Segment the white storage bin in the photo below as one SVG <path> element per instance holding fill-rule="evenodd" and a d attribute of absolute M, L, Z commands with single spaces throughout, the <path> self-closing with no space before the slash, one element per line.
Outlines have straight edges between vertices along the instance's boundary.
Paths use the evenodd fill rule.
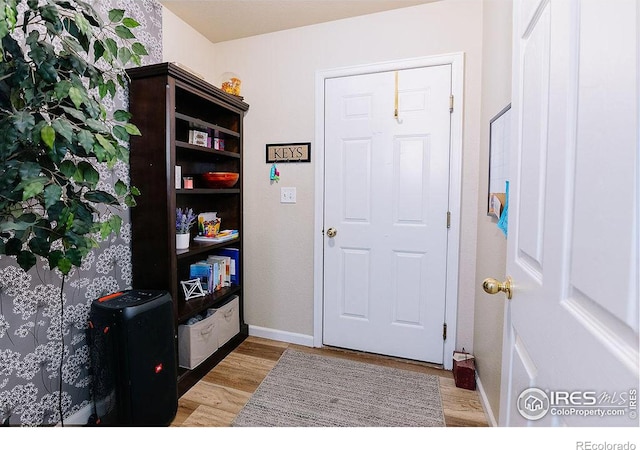
<path fill-rule="evenodd" d="M 214 315 L 216 318 L 217 323 L 218 343 L 219 347 L 222 346 L 239 333 L 240 329 L 239 316 L 239 296 L 234 296 L 231 301 L 217 309 Z"/>
<path fill-rule="evenodd" d="M 193 369 L 201 363 L 218 349 L 218 324 L 215 313 L 208 317 L 192 325 L 178 325 L 178 361 L 180 366 L 189 369 Z"/>

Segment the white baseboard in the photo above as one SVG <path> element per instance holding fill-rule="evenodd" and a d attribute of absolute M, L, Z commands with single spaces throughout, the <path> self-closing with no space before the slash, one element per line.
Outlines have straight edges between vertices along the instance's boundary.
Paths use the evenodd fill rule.
<path fill-rule="evenodd" d="M 314 347 L 314 341 L 313 336 L 267 328 L 251 325 L 249 325 L 249 335 L 252 336 L 285 342 L 310 347 Z"/>
<path fill-rule="evenodd" d="M 476 382 L 479 394 L 481 404 L 487 420 L 490 426 L 497 427 L 498 423 L 493 412 L 483 387 L 480 378 L 476 373 Z"/>

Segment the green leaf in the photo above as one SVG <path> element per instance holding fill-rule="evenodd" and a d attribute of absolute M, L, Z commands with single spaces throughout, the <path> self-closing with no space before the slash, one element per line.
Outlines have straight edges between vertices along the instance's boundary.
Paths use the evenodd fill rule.
<path fill-rule="evenodd" d="M 137 126 L 133 124 L 129 123 L 128 123 L 124 125 L 126 130 L 130 135 L 141 136 L 141 133 Z"/>
<path fill-rule="evenodd" d="M 105 41 L 106 48 L 109 52 L 109 53 L 115 57 L 117 55 L 118 51 L 118 46 L 116 42 L 116 41 L 111 38 L 107 38 Z"/>
<path fill-rule="evenodd" d="M 120 145 L 118 145 L 118 152 L 117 156 L 119 160 L 123 162 L 128 164 L 129 160 L 129 152 L 128 148 Z"/>
<path fill-rule="evenodd" d="M 131 119 L 132 115 L 130 112 L 123 110 L 116 110 L 113 114 L 113 118 L 115 121 L 122 122 L 126 122 Z"/>
<path fill-rule="evenodd" d="M 108 17 L 111 22 L 119 22 L 123 19 L 125 12 L 125 10 L 121 9 L 113 9 L 108 12 Z"/>
<path fill-rule="evenodd" d="M 121 180 L 119 180 L 115 183 L 114 188 L 115 192 L 118 196 L 122 196 L 126 194 L 128 192 L 128 188 L 126 184 Z"/>
<path fill-rule="evenodd" d="M 82 14 L 76 13 L 74 16 L 75 23 L 79 30 L 84 34 L 88 36 L 92 35 L 92 30 L 91 26 L 88 21 Z"/>
<path fill-rule="evenodd" d="M 27 224 L 32 225 L 37 222 L 38 218 L 35 213 L 26 213 L 21 215 L 16 219 L 19 221 L 29 223 Z"/>
<path fill-rule="evenodd" d="M 66 48 L 67 50 L 71 49 L 75 52 L 80 53 L 84 51 L 85 49 L 83 45 L 81 43 L 79 39 L 77 39 L 69 37 L 64 37 L 62 40 L 63 44 Z M 84 42 L 87 39 L 83 39 Z M 84 62 L 81 64 L 85 64 Z"/>
<path fill-rule="evenodd" d="M 45 207 L 48 208 L 54 204 L 61 199 L 62 189 L 59 185 L 55 184 L 51 184 L 46 187 L 44 191 L 44 195 Z"/>
<path fill-rule="evenodd" d="M 39 177 L 37 178 L 27 179 L 22 181 L 19 185 L 23 190 L 23 195 L 22 200 L 24 201 L 37 196 L 39 194 L 44 190 L 44 187 L 48 181 L 45 177 Z"/>
<path fill-rule="evenodd" d="M 126 47 L 121 47 L 118 51 L 118 58 L 123 66 L 127 65 L 131 59 L 132 55 L 131 50 L 130 50 Z"/>
<path fill-rule="evenodd" d="M 140 24 L 134 19 L 129 17 L 125 17 L 122 22 L 124 26 L 128 27 L 129 28 L 135 28 L 141 25 Z"/>
<path fill-rule="evenodd" d="M 58 226 L 63 213 L 66 213 L 66 206 L 61 200 L 54 205 L 48 208 L 48 217 L 50 220 L 58 222 Z M 58 229 L 58 227 L 55 228 Z"/>
<path fill-rule="evenodd" d="M 87 130 L 82 129 L 76 135 L 78 143 L 88 152 L 92 152 L 94 144 L 95 141 L 93 133 Z"/>
<path fill-rule="evenodd" d="M 126 26 L 122 25 L 117 25 L 114 29 L 115 32 L 118 37 L 128 40 L 129 39 L 135 39 L 135 36 Z M 113 53 L 116 54 L 118 53 Z"/>
<path fill-rule="evenodd" d="M 82 179 L 78 180 L 80 182 L 84 181 L 85 182 L 92 186 L 96 185 L 100 179 L 98 171 L 89 163 L 85 161 L 81 161 L 78 165 L 78 170 L 82 175 Z"/>
<path fill-rule="evenodd" d="M 116 92 L 116 86 L 114 81 L 112 80 L 108 80 L 106 84 L 108 91 L 113 99 L 114 96 L 115 98 Z"/>
<path fill-rule="evenodd" d="M 2 2 L 2 7 L 0 13 L 0 40 L 6 36 L 9 32 L 13 30 L 16 24 L 17 20 L 17 9 L 15 3 L 5 4 L 5 2 Z"/>
<path fill-rule="evenodd" d="M 40 64 L 37 69 L 37 73 L 46 81 L 49 83 L 57 83 L 58 79 L 58 73 L 55 66 L 48 61 L 47 61 Z"/>
<path fill-rule="evenodd" d="M 98 142 L 106 151 L 110 153 L 114 153 L 115 149 L 112 143 L 106 138 L 102 135 L 100 134 L 96 134 L 95 137 Z"/>
<path fill-rule="evenodd" d="M 42 18 L 46 20 L 48 22 L 54 22 L 59 21 L 58 10 L 54 5 L 46 5 L 39 8 Z"/>
<path fill-rule="evenodd" d="M 117 215 L 113 215 L 108 221 L 114 233 L 119 234 L 121 229 L 122 222 L 122 218 L 121 217 Z"/>
<path fill-rule="evenodd" d="M 69 88 L 69 96 L 72 101 L 73 102 L 75 107 L 79 109 L 82 105 L 84 96 L 83 98 L 82 92 L 78 87 L 74 86 L 73 86 Z"/>
<path fill-rule="evenodd" d="M 131 59 L 136 66 L 138 66 L 142 65 L 142 60 L 140 56 L 136 54 L 133 54 Z"/>
<path fill-rule="evenodd" d="M 129 134 L 123 126 L 119 125 L 115 125 L 112 131 L 114 136 L 118 139 L 126 142 L 129 141 L 130 134 L 129 136 Z"/>
<path fill-rule="evenodd" d="M 134 198 L 133 195 L 127 195 L 124 200 L 126 205 L 129 207 L 135 207 L 137 203 Z"/>
<path fill-rule="evenodd" d="M 93 147 L 93 152 L 98 162 L 105 162 L 107 158 L 107 154 L 103 147 L 96 143 Z"/>
<path fill-rule="evenodd" d="M 47 255 L 51 248 L 51 245 L 49 241 L 45 239 L 34 237 L 29 241 L 28 246 L 31 251 L 35 254 L 42 256 L 47 256 Z"/>
<path fill-rule="evenodd" d="M 60 82 L 55 85 L 54 90 L 55 95 L 57 99 L 61 100 L 65 98 L 69 95 L 69 91 L 72 86 L 71 82 L 67 80 L 61 80 Z"/>
<path fill-rule="evenodd" d="M 69 17 L 65 17 L 62 22 L 65 29 L 72 36 L 77 39 L 80 35 L 81 33 L 75 21 Z"/>
<path fill-rule="evenodd" d="M 90 119 L 87 119 L 86 124 L 94 130 L 100 133 L 109 133 L 109 129 L 104 125 L 104 123 L 98 120 L 92 118 L 88 118 Z"/>
<path fill-rule="evenodd" d="M 16 238 L 11 238 L 6 242 L 5 247 L 5 254 L 8 255 L 18 255 L 19 253 L 22 249 L 23 242 Z"/>
<path fill-rule="evenodd" d="M 47 125 L 42 128 L 40 135 L 43 142 L 52 150 L 54 145 L 56 134 L 54 129 L 51 125 Z"/>
<path fill-rule="evenodd" d="M 52 126 L 59 136 L 60 135 L 70 144 L 73 140 L 73 132 L 71 124 L 67 119 L 63 118 L 58 118 L 53 121 Z"/>
<path fill-rule="evenodd" d="M 71 248 L 66 252 L 66 256 L 71 263 L 77 267 L 80 267 L 82 263 L 82 254 L 80 250 L 80 249 L 75 248 Z"/>
<path fill-rule="evenodd" d="M 42 169 L 39 163 L 33 162 L 25 162 L 20 165 L 19 170 L 20 177 L 23 179 L 34 178 L 38 177 L 40 174 Z"/>
<path fill-rule="evenodd" d="M 136 187 L 135 186 L 131 186 L 130 189 L 131 194 L 135 196 L 137 196 L 141 195 L 141 194 L 140 190 Z"/>
<path fill-rule="evenodd" d="M 27 110 L 23 110 L 21 111 L 17 111 L 13 116 L 13 122 L 17 130 L 22 134 L 23 134 L 28 130 L 34 127 L 35 123 L 35 119 L 33 115 Z"/>
<path fill-rule="evenodd" d="M 31 227 L 34 224 L 29 221 L 25 222 L 18 220 L 12 221 L 4 221 L 0 223 L 0 232 L 15 231 L 23 231 Z"/>
<path fill-rule="evenodd" d="M 112 230 L 111 224 L 108 222 L 102 222 L 100 225 L 100 234 L 102 239 L 104 240 L 111 234 Z"/>
<path fill-rule="evenodd" d="M 48 258 L 49 265 L 51 269 L 52 269 L 58 266 L 58 262 L 61 260 L 64 255 L 62 251 L 58 250 L 54 250 L 49 253 L 47 260 Z"/>
<path fill-rule="evenodd" d="M 110 205 L 119 205 L 119 201 L 112 195 L 103 191 L 99 191 L 89 191 L 84 194 L 84 199 L 91 202 L 96 203 L 100 203 Z"/>
<path fill-rule="evenodd" d="M 76 165 L 70 160 L 64 160 L 58 167 L 60 171 L 65 177 L 70 178 L 74 175 L 77 169 Z"/>
<path fill-rule="evenodd" d="M 59 258 L 54 266 L 53 267 L 50 261 L 50 266 L 52 269 L 56 267 L 58 268 L 63 275 L 67 275 L 70 271 L 72 267 L 72 265 L 70 261 L 66 257 L 63 257 Z"/>
<path fill-rule="evenodd" d="M 50 221 L 46 219 L 39 219 L 33 227 L 33 234 L 38 237 L 44 239 L 50 239 L 52 229 L 52 225 Z"/>
<path fill-rule="evenodd" d="M 104 55 L 105 49 L 101 42 L 97 39 L 94 43 L 94 60 L 96 61 L 98 60 Z"/>
<path fill-rule="evenodd" d="M 105 83 L 102 83 L 98 85 L 98 90 L 100 98 L 104 98 L 106 95 L 108 91 L 107 86 Z"/>
<path fill-rule="evenodd" d="M 85 114 L 81 111 L 80 110 L 64 106 L 60 107 L 69 115 L 81 122 L 85 122 L 87 118 Z"/>
<path fill-rule="evenodd" d="M 36 264 L 36 259 L 32 252 L 26 251 L 22 251 L 18 254 L 17 259 L 18 264 L 26 273 L 30 269 Z"/>
<path fill-rule="evenodd" d="M 148 53 L 145 46 L 138 42 L 136 42 L 132 44 L 131 48 L 134 53 L 134 54 L 139 55 L 141 56 L 148 55 Z"/>

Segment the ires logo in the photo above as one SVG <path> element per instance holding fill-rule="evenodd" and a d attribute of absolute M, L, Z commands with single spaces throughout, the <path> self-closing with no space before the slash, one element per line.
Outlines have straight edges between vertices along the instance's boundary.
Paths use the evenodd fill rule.
<path fill-rule="evenodd" d="M 633 421 L 637 416 L 637 392 L 634 388 L 627 391 L 616 392 L 576 391 L 544 391 L 538 388 L 527 388 L 519 395 L 516 406 L 521 416 L 528 420 L 540 420 L 549 413 L 556 416 L 595 416 L 599 417 L 628 415 Z"/>
<path fill-rule="evenodd" d="M 552 406 L 594 406 L 598 404 L 598 397 L 595 391 L 576 391 L 572 392 L 558 391 L 552 391 L 548 394 Z"/>

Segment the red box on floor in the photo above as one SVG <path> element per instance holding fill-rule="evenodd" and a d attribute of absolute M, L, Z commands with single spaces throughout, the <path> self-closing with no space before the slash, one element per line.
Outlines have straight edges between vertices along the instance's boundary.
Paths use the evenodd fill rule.
<path fill-rule="evenodd" d="M 475 371 L 475 360 L 473 356 L 465 352 L 453 352 L 453 374 L 456 387 L 472 390 L 476 390 Z"/>

